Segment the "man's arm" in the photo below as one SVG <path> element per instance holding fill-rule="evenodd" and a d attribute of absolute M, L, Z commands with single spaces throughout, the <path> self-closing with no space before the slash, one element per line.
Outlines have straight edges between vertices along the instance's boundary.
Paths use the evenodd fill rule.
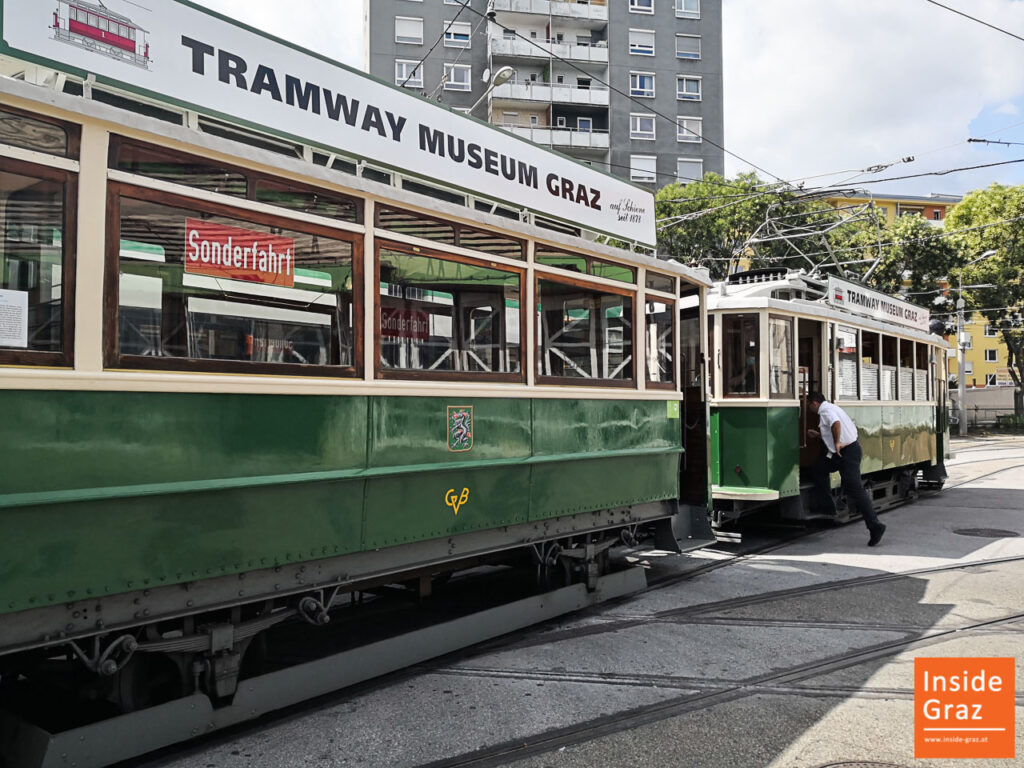
<path fill-rule="evenodd" d="M 831 432 L 833 437 L 833 441 L 836 448 L 836 454 L 841 455 L 842 444 L 840 442 L 841 428 L 841 424 L 838 419 L 831 424 Z"/>

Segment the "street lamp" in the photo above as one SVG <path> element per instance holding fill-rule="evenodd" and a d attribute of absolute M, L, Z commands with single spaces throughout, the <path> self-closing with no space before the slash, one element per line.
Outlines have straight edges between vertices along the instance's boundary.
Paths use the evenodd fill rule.
<path fill-rule="evenodd" d="M 957 322 L 958 368 L 958 386 L 959 436 L 967 436 L 966 405 L 965 407 L 966 385 L 965 358 L 966 340 L 964 310 L 965 304 L 962 295 L 962 290 L 969 289 L 991 288 L 997 286 L 990 284 L 983 284 L 962 286 L 962 271 L 958 277 Z M 964 265 L 966 267 L 997 254 L 997 250 L 988 250 L 976 258 Z"/>
<path fill-rule="evenodd" d="M 503 66 L 495 72 L 488 87 L 484 91 L 478 100 L 469 108 L 468 113 L 471 114 L 485 99 L 492 90 L 510 80 L 515 74 L 515 69 L 510 66 Z M 486 73 L 484 79 L 486 81 Z"/>

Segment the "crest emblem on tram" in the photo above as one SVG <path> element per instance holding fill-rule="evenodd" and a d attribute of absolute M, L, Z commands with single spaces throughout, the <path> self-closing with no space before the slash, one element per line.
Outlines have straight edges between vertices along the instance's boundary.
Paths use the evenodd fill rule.
<path fill-rule="evenodd" d="M 473 406 L 447 406 L 447 443 L 449 452 L 462 452 L 471 450 L 474 443 Z"/>
<path fill-rule="evenodd" d="M 148 32 L 128 17 L 109 8 L 100 0 L 89 2 L 85 0 L 59 0 L 53 13 L 51 28 L 55 40 L 148 70 L 150 63 L 150 49 L 146 36 Z"/>

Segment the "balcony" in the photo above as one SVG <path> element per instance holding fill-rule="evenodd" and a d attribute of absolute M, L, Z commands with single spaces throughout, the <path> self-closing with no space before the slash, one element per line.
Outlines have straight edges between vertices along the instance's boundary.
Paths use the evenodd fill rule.
<path fill-rule="evenodd" d="M 595 106 L 608 106 L 610 102 L 608 89 L 595 87 L 583 88 L 567 84 L 553 84 L 532 81 L 524 83 L 508 83 L 494 88 L 490 96 L 492 103 L 524 101 Z"/>
<path fill-rule="evenodd" d="M 496 37 L 489 40 L 491 56 L 500 56 L 547 60 L 553 55 L 564 59 L 581 62 L 608 65 L 609 53 L 606 45 L 583 45 L 539 39 L 531 40 Z"/>
<path fill-rule="evenodd" d="M 588 3 L 575 0 L 493 0 L 493 7 L 496 12 L 530 13 L 569 19 L 608 22 L 608 8 L 606 3 L 593 1 Z"/>
<path fill-rule="evenodd" d="M 497 124 L 500 128 L 539 144 L 562 149 L 593 150 L 606 151 L 609 147 L 609 135 L 607 131 L 594 130 L 584 131 L 560 127 L 540 126 L 528 126 L 505 124 Z"/>

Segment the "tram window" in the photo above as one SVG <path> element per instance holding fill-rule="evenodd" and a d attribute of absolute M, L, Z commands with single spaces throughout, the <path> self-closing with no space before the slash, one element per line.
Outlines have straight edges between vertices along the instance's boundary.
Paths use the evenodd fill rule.
<path fill-rule="evenodd" d="M 788 318 L 769 317 L 769 347 L 770 351 L 769 366 L 769 397 L 780 399 L 791 399 L 795 397 L 793 369 L 794 365 L 793 344 L 793 320 Z"/>
<path fill-rule="evenodd" d="M 355 201 L 333 193 L 276 180 L 260 178 L 254 181 L 254 200 L 290 210 L 317 215 L 341 221 L 357 223 L 359 214 L 359 207 Z"/>
<path fill-rule="evenodd" d="M 114 167 L 121 171 L 220 194 L 241 198 L 248 198 L 248 180 L 246 175 L 238 170 L 220 167 L 213 161 L 160 148 L 125 141 L 115 142 L 116 162 Z"/>
<path fill-rule="evenodd" d="M 758 397 L 760 384 L 759 316 L 755 314 L 733 314 L 722 316 L 722 342 L 723 388 L 725 397 Z"/>
<path fill-rule="evenodd" d="M 702 362 L 700 340 L 700 318 L 698 308 L 694 307 L 681 310 L 680 331 L 681 337 L 679 346 L 681 355 L 682 381 L 682 389 L 701 387 L 701 380 Z M 708 322 L 712 322 L 713 318 L 709 315 Z"/>
<path fill-rule="evenodd" d="M 636 283 L 636 270 L 630 267 L 577 253 L 564 251 L 546 246 L 538 245 L 535 252 L 535 259 L 536 263 L 580 273 L 587 274 L 626 283 Z"/>
<path fill-rule="evenodd" d="M 917 342 L 915 346 L 915 400 L 927 401 L 931 399 L 931 394 L 929 390 L 929 385 L 931 378 L 929 375 L 929 347 L 926 343 Z"/>
<path fill-rule="evenodd" d="M 41 168 L 17 161 L 0 158 L 0 339 L 0 363 L 70 364 L 70 301 L 73 296 L 71 284 L 73 278 L 70 215 L 66 202 L 71 177 L 62 171 Z"/>
<path fill-rule="evenodd" d="M 882 335 L 882 362 L 880 396 L 881 400 L 897 400 L 897 338 L 890 336 Z"/>
<path fill-rule="evenodd" d="M 836 349 L 838 353 L 838 398 L 847 399 L 857 399 L 859 395 L 858 368 L 859 357 L 858 350 L 858 331 L 854 328 L 843 326 L 838 326 L 835 339 Z"/>
<path fill-rule="evenodd" d="M 904 400 L 914 400 L 914 342 L 906 339 L 899 339 L 899 399 Z"/>
<path fill-rule="evenodd" d="M 861 368 L 862 384 L 862 399 L 875 401 L 879 399 L 879 392 L 881 360 L 880 334 L 864 331 L 862 335 L 862 364 Z"/>
<path fill-rule="evenodd" d="M 256 372 L 268 364 L 293 366 L 314 373 L 338 374 L 338 368 L 356 367 L 353 292 L 353 243 L 348 240 L 286 228 L 279 219 L 272 225 L 243 220 L 218 213 L 189 201 L 174 205 L 120 197 L 120 230 L 113 234 L 118 277 L 117 352 L 120 366 Z"/>
<path fill-rule="evenodd" d="M 539 278 L 537 284 L 539 351 L 538 358 L 540 378 L 547 378 L 630 383 L 634 378 L 633 349 L 633 300 L 630 296 Z"/>
<path fill-rule="evenodd" d="M 72 150 L 72 142 L 68 132 L 73 132 L 73 136 L 77 137 L 76 129 L 38 118 L 28 116 L 5 108 L 0 110 L 0 143 L 53 155 L 62 156 L 73 156 L 77 153 Z"/>
<path fill-rule="evenodd" d="M 377 226 L 396 232 L 449 245 L 454 245 L 492 255 L 516 259 L 525 259 L 525 245 L 523 241 L 483 230 L 474 229 L 463 225 L 381 205 L 377 210 Z"/>
<path fill-rule="evenodd" d="M 674 364 L 675 360 L 674 349 L 674 324 L 673 319 L 674 305 L 656 301 L 646 301 L 646 358 L 647 381 L 652 385 L 672 386 L 674 382 Z"/>
<path fill-rule="evenodd" d="M 645 285 L 647 289 L 659 291 L 671 294 L 675 292 L 675 280 L 673 277 L 654 272 L 646 271 Z"/>
<path fill-rule="evenodd" d="M 418 371 L 480 374 L 521 381 L 520 274 L 450 259 L 411 253 L 383 246 L 379 250 L 380 364 L 382 371 Z"/>

